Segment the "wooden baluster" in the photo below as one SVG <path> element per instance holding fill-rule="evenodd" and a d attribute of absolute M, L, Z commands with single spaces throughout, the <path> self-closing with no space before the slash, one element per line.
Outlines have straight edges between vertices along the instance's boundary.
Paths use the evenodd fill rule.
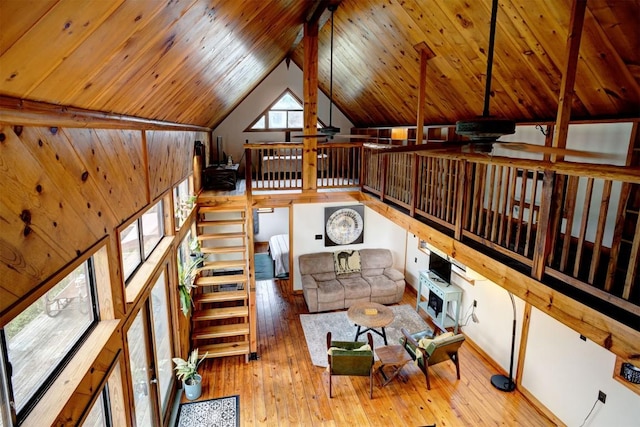
<path fill-rule="evenodd" d="M 566 226 L 560 262 L 560 271 L 564 272 L 567 267 L 568 256 L 570 251 L 570 247 L 572 236 L 572 229 L 575 212 L 575 206 L 578 188 L 579 178 L 576 176 L 570 176 L 568 180 L 567 190 L 565 200 L 565 208 Z"/>
<path fill-rule="evenodd" d="M 537 231 L 534 249 L 532 267 L 532 275 L 536 280 L 541 280 L 544 273 L 546 256 L 548 252 L 547 239 L 547 234 L 549 230 L 550 220 L 550 214 L 552 210 L 552 197 L 555 180 L 555 173 L 546 169 L 544 173 L 540 208 L 538 213 L 537 224 Z M 536 190 L 539 172 L 535 171 L 529 210 L 529 221 L 527 233 L 527 240 L 525 246 L 525 257 L 528 253 L 528 249 L 531 235 L 531 230 L 533 218 L 533 213 L 535 204 Z"/>
<path fill-rule="evenodd" d="M 534 219 L 535 211 L 538 180 L 538 171 L 534 171 L 534 176 L 531 189 L 531 197 L 529 205 L 529 217 L 527 223 L 526 241 L 525 242 L 524 255 L 528 258 L 530 244 L 532 235 L 532 230 Z M 543 194 L 541 198 L 541 207 L 546 204 L 549 205 L 550 201 L 550 196 L 545 199 L 547 194 L 544 190 L 544 186 L 547 185 L 547 173 L 545 170 L 545 175 L 543 181 Z M 544 216 L 541 208 L 536 219 L 538 234 L 536 237 L 540 234 L 541 226 L 540 222 L 542 216 L 544 221 L 548 221 L 549 213 L 547 212 Z M 554 180 L 555 176 L 555 173 L 549 172 L 553 176 L 549 179 Z M 546 222 L 544 236 L 546 241 Z M 552 192 L 552 187 L 548 190 Z"/>
<path fill-rule="evenodd" d="M 580 232 L 578 238 L 578 245 L 576 249 L 576 254 L 574 263 L 573 276 L 578 277 L 584 242 L 586 233 L 591 201 L 593 190 L 594 178 L 588 178 L 587 183 L 587 187 L 585 191 L 585 198 L 583 207 Z"/>
<path fill-rule="evenodd" d="M 518 172 L 518 168 L 512 168 L 511 181 L 509 187 L 508 211 L 505 245 L 508 249 L 511 242 L 512 231 L 513 215 L 515 196 L 515 192 Z"/>
<path fill-rule="evenodd" d="M 612 185 L 612 180 L 605 180 L 601 199 L 598 223 L 596 230 L 596 235 L 594 240 L 593 251 L 588 279 L 588 283 L 593 284 L 600 260 L 603 238 L 610 200 Z"/>

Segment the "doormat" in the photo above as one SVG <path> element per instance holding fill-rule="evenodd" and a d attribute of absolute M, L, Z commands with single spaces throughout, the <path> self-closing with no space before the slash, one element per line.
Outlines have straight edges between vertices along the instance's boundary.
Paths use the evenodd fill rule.
<path fill-rule="evenodd" d="M 240 427 L 239 402 L 239 395 L 232 396 L 181 404 L 179 410 L 178 421 L 176 427 Z"/>
<path fill-rule="evenodd" d="M 258 253 L 254 255 L 255 276 L 255 280 L 269 280 L 274 278 L 274 270 L 273 261 L 268 253 Z"/>
<path fill-rule="evenodd" d="M 332 339 L 336 341 L 354 341 L 357 327 L 348 319 L 346 311 L 313 314 L 300 314 L 300 318 L 307 345 L 313 364 L 317 366 L 326 367 L 328 363 L 327 356 L 326 338 L 327 332 L 332 332 Z M 388 345 L 395 345 L 400 344 L 400 338 L 402 337 L 401 328 L 405 327 L 411 334 L 430 328 L 413 307 L 405 304 L 389 306 L 394 314 L 394 320 L 385 328 Z M 373 332 L 374 349 L 384 345 L 383 338 Z M 361 335 L 358 340 L 366 343 L 366 335 Z"/>

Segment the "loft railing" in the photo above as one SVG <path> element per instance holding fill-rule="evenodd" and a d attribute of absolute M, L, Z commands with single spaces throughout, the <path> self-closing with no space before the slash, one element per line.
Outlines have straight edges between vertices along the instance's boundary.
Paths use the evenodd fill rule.
<path fill-rule="evenodd" d="M 640 246 L 640 170 L 603 165 L 560 162 L 556 163 L 468 154 L 463 155 L 440 152 L 386 152 L 351 143 L 320 143 L 313 159 L 304 152 L 302 143 L 246 144 L 247 172 L 247 190 L 300 190 L 310 185 L 303 182 L 304 162 L 314 163 L 316 189 L 359 187 L 407 210 L 410 216 L 423 218 L 449 232 L 455 239 L 475 241 L 530 268 L 531 277 L 542 279 L 546 274 L 607 301 L 611 301 L 636 315 L 640 315 L 640 277 L 638 265 Z"/>
<path fill-rule="evenodd" d="M 359 188 L 361 180 L 360 173 L 362 161 L 362 144 L 356 143 L 319 143 L 314 157 L 305 152 L 303 143 L 285 143 L 251 143 L 245 144 L 246 170 L 246 184 L 248 192 L 258 191 L 301 190 L 305 188 L 332 189 Z M 314 172 L 314 183 L 305 182 L 305 167 Z"/>
<path fill-rule="evenodd" d="M 605 165 L 568 163 L 553 163 L 529 160 L 429 152 L 390 152 L 364 148 L 363 189 L 406 209 L 411 216 L 421 217 L 449 231 L 458 240 L 473 240 L 529 267 L 532 277 L 541 278 L 546 274 L 609 301 L 614 297 L 616 304 L 636 314 L 640 314 L 640 275 L 638 271 L 640 244 L 640 171 Z"/>

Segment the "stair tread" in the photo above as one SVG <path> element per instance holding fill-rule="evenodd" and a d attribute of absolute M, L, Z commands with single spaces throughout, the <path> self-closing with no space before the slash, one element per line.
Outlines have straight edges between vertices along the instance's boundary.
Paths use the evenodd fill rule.
<path fill-rule="evenodd" d="M 203 220 L 197 221 L 197 226 L 202 227 L 213 226 L 217 226 L 240 225 L 244 225 L 247 221 L 243 218 L 242 219 L 238 219 L 216 220 Z"/>
<path fill-rule="evenodd" d="M 199 212 L 237 212 L 244 216 L 246 208 L 245 206 L 238 205 L 234 206 L 199 206 L 198 209 Z"/>
<path fill-rule="evenodd" d="M 245 355 L 250 353 L 250 349 L 248 341 L 238 341 L 234 342 L 230 342 L 204 345 L 199 346 L 199 354 L 206 354 L 208 358 L 221 357 L 239 355 Z"/>
<path fill-rule="evenodd" d="M 201 248 L 201 252 L 207 254 L 216 253 L 214 254 L 226 253 L 241 252 L 245 252 L 247 247 L 243 246 L 226 246 L 224 247 L 205 247 Z"/>
<path fill-rule="evenodd" d="M 248 306 L 239 306 L 235 307 L 229 307 L 217 308 L 201 310 L 195 310 L 191 318 L 195 321 L 203 320 L 226 319 L 236 317 L 247 317 L 249 313 Z"/>
<path fill-rule="evenodd" d="M 250 330 L 248 323 L 237 323 L 233 324 L 217 325 L 203 327 L 198 327 L 193 330 L 193 339 L 207 339 L 224 337 L 248 335 Z"/>
<path fill-rule="evenodd" d="M 245 300 L 248 298 L 247 294 L 245 290 L 238 290 L 236 291 L 231 291 L 211 292 L 198 295 L 194 300 L 194 303 L 208 303 L 228 301 L 238 301 Z"/>
<path fill-rule="evenodd" d="M 210 276 L 200 277 L 196 279 L 196 285 L 202 286 L 203 285 L 216 285 L 236 283 L 246 283 L 248 279 L 246 275 L 223 275 L 219 276 Z"/>
<path fill-rule="evenodd" d="M 221 239 L 238 238 L 242 238 L 246 237 L 246 232 L 229 232 L 227 233 L 216 233 L 200 234 L 196 236 L 198 240 Z"/>
<path fill-rule="evenodd" d="M 210 261 L 205 261 L 203 267 L 199 268 L 199 271 L 206 270 L 220 269 L 231 268 L 245 268 L 248 260 L 244 259 L 232 260 Z"/>

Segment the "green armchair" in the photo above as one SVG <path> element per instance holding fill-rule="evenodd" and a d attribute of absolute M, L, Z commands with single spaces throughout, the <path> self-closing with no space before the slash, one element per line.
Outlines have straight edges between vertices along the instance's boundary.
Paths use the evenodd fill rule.
<path fill-rule="evenodd" d="M 368 343 L 357 342 L 332 341 L 331 336 L 331 332 L 327 332 L 327 345 L 330 399 L 332 396 L 332 377 L 335 375 L 358 376 L 369 376 L 370 394 L 370 399 L 372 399 L 373 383 L 373 366 L 374 362 L 373 343 L 373 339 L 371 333 L 367 333 Z"/>
<path fill-rule="evenodd" d="M 410 334 L 406 329 L 402 328 L 401 331 L 403 335 L 400 339 L 401 343 L 412 359 L 417 360 L 417 364 L 426 377 L 427 389 L 430 390 L 429 367 L 444 361 L 451 360 L 455 364 L 457 376 L 460 380 L 460 372 L 458 351 L 466 337 L 462 334 L 455 334 L 448 332 L 435 336 L 431 330 Z"/>

